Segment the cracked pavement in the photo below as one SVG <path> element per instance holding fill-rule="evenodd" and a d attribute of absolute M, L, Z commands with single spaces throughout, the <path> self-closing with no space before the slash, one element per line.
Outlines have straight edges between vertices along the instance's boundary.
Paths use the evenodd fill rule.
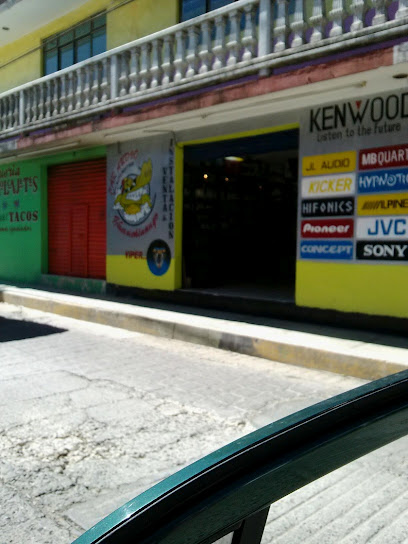
<path fill-rule="evenodd" d="M 46 335 L 1 342 L 0 421 L 0 544 L 24 543 L 67 544 L 114 509 L 168 475 L 219 447 L 257 428 L 314 403 L 364 383 L 358 379 L 276 363 L 248 356 L 84 322 L 1 303 L 0 317 L 55 327 L 56 331 L 49 330 Z M 277 503 L 271 509 L 264 542 L 291 543 L 408 543 L 408 475 L 407 439 L 402 439 L 323 478 Z"/>

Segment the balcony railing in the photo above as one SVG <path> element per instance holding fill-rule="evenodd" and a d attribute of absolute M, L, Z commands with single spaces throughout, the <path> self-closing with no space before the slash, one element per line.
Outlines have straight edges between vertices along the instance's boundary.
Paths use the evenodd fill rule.
<path fill-rule="evenodd" d="M 278 64 L 300 61 L 315 56 L 403 35 L 408 25 L 408 0 L 332 0 L 240 0 L 227 6 L 114 49 L 68 68 L 0 94 L 0 138 L 29 130 L 57 124 L 64 120 L 78 118 L 172 94 L 183 90 L 212 84 L 252 73 L 261 73 Z"/>

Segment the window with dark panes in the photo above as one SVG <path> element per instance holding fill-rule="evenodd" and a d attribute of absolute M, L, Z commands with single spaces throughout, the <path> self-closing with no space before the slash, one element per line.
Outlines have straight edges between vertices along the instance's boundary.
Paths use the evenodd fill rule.
<path fill-rule="evenodd" d="M 224 6 L 233 2 L 237 0 L 181 0 L 180 9 L 180 21 L 182 22 L 193 18 L 208 12 Z"/>
<path fill-rule="evenodd" d="M 47 75 L 82 61 L 106 51 L 106 15 L 104 13 L 93 17 L 65 31 L 46 39 L 43 43 L 44 75 Z"/>

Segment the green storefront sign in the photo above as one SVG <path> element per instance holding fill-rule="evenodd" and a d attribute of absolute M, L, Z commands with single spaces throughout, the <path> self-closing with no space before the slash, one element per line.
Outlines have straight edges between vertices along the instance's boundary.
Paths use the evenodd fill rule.
<path fill-rule="evenodd" d="M 0 278 L 22 281 L 31 281 L 37 279 L 41 271 L 41 248 L 42 234 L 41 220 L 42 216 L 41 195 L 41 166 L 37 163 L 25 162 L 0 165 Z"/>
<path fill-rule="evenodd" d="M 0 281 L 38 283 L 48 271 L 48 238 L 47 173 L 48 166 L 78 161 L 84 161 L 105 156 L 106 152 L 105 146 L 91 149 L 61 153 L 57 155 L 38 158 L 33 160 L 9 163 L 0 166 Z"/>

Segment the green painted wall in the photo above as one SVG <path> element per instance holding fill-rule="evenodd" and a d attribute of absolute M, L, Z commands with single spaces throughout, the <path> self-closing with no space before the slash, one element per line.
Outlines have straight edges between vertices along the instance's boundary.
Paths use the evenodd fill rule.
<path fill-rule="evenodd" d="M 85 150 L 63 153 L 48 157 L 44 157 L 33 160 L 0 165 L 0 281 L 37 283 L 48 270 L 47 188 L 47 166 L 77 161 L 83 161 L 106 156 L 106 147 L 100 147 Z"/>
<path fill-rule="evenodd" d="M 19 281 L 32 281 L 34 272 L 39 272 L 41 268 L 41 169 L 40 165 L 29 162 L 0 166 L 0 279 L 15 279 Z"/>

